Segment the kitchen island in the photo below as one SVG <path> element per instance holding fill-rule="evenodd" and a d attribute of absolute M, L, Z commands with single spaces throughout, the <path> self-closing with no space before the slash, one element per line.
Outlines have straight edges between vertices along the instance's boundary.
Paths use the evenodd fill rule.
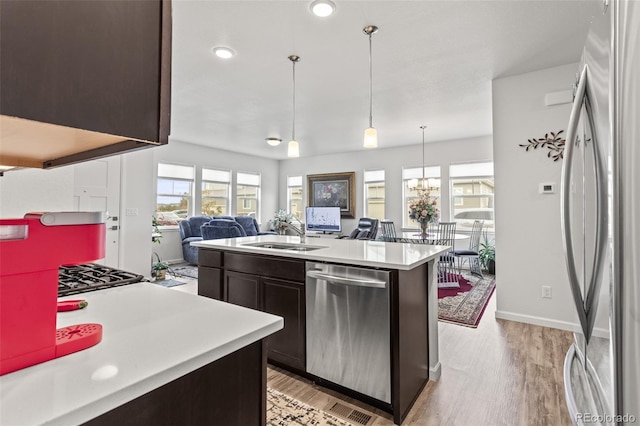
<path fill-rule="evenodd" d="M 449 247 L 362 240 L 307 238 L 303 243 L 298 236 L 264 236 L 209 240 L 191 243 L 199 248 L 199 271 L 198 294 L 282 316 L 285 320 L 285 328 L 267 339 L 267 350 L 269 362 L 392 413 L 396 423 L 400 424 L 429 379 L 438 380 L 441 370 L 438 353 L 437 286 L 436 270 L 439 257 Z M 374 341 L 382 341 L 386 346 L 377 345 L 368 350 L 372 357 L 365 356 L 359 364 L 369 365 L 372 380 L 387 382 L 380 393 L 365 382 L 361 387 L 355 382 L 370 381 L 366 374 L 354 373 L 353 369 L 362 367 L 350 359 L 342 365 L 326 363 L 331 354 L 346 347 L 362 348 Z M 337 277 L 333 282 L 321 268 L 326 267 L 335 270 L 342 269 L 355 278 L 356 285 Z M 312 364 L 323 361 L 337 373 L 315 374 Z M 374 291 L 363 287 L 378 287 L 385 295 L 382 304 L 377 296 L 375 304 L 367 304 Z M 317 295 L 309 277 L 318 277 L 325 292 Z M 366 329 L 364 333 L 352 332 L 351 326 L 375 323 L 377 327 Z M 346 299 L 359 304 L 357 313 L 348 307 L 335 308 Z M 326 339 L 315 334 L 322 330 L 343 330 Z M 345 323 L 335 317 L 346 311 L 354 322 Z M 378 374 L 380 358 L 386 363 L 387 373 Z M 324 344 L 335 337 L 336 343 L 330 349 Z M 374 275 L 384 277 L 383 282 L 369 277 Z M 323 316 L 324 306 L 333 309 Z M 320 299 L 328 303 L 317 304 Z"/>
<path fill-rule="evenodd" d="M 85 309 L 57 313 L 57 328 L 83 323 L 97 323 L 103 326 L 103 340 L 93 347 L 53 360 L 0 376 L 0 424 L 10 426 L 19 425 L 124 424 L 261 424 L 265 423 L 266 385 L 266 362 L 262 339 L 284 327 L 282 318 L 189 294 L 172 290 L 150 283 L 138 283 L 66 297 L 59 300 L 84 299 L 89 303 Z"/>

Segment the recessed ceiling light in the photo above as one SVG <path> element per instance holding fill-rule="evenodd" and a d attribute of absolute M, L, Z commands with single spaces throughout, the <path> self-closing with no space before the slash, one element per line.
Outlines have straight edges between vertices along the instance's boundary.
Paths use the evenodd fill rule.
<path fill-rule="evenodd" d="M 282 139 L 270 137 L 271 138 L 266 138 L 267 143 L 272 146 L 276 146 L 279 145 L 282 141 Z"/>
<path fill-rule="evenodd" d="M 335 10 L 335 4 L 330 0 L 316 0 L 311 3 L 310 8 L 313 14 L 319 17 L 326 17 L 331 15 Z"/>
<path fill-rule="evenodd" d="M 221 47 L 214 47 L 212 50 L 215 55 L 221 58 L 226 59 L 230 58 L 236 55 L 233 49 L 227 47 L 223 47 L 219 46 Z"/>

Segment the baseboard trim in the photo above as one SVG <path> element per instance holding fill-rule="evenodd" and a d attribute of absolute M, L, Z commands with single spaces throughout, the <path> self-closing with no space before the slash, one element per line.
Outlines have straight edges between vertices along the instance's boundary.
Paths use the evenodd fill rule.
<path fill-rule="evenodd" d="M 581 333 L 581 328 L 577 323 L 573 323 L 534 316 L 497 310 L 495 312 L 495 318 L 513 321 L 535 325 Z M 597 337 L 606 338 L 610 337 L 608 330 L 600 328 L 594 328 L 593 336 Z"/>
<path fill-rule="evenodd" d="M 441 376 L 441 363 L 438 361 L 437 365 L 435 367 L 431 367 L 429 370 L 429 379 L 433 381 L 438 381 Z"/>

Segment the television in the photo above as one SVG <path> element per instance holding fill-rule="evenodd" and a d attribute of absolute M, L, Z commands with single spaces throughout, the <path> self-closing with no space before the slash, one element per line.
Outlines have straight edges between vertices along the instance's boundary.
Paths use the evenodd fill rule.
<path fill-rule="evenodd" d="M 316 232 L 341 232 L 341 214 L 340 207 L 306 207 L 306 230 Z"/>

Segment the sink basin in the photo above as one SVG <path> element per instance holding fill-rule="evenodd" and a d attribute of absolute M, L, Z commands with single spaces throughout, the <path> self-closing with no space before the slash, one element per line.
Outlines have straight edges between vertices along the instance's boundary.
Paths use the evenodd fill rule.
<path fill-rule="evenodd" d="M 289 243 L 267 242 L 257 242 L 255 243 L 249 243 L 241 244 L 244 246 L 282 250 L 290 250 L 303 252 L 304 251 L 310 251 L 328 247 L 322 246 L 310 245 L 298 243 Z"/>

